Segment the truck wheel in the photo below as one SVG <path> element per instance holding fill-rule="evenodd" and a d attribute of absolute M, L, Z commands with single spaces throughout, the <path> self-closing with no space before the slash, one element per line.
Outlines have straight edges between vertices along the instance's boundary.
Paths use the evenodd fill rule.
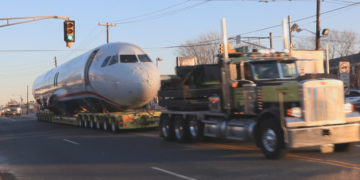
<path fill-rule="evenodd" d="M 198 141 L 202 140 L 203 136 L 203 125 L 202 123 L 198 121 L 196 117 L 193 116 L 189 118 L 189 131 L 190 137 L 192 141 Z"/>
<path fill-rule="evenodd" d="M 168 116 L 166 115 L 162 115 L 160 119 L 161 120 L 160 123 L 160 134 L 163 138 L 165 141 L 169 141 L 173 139 L 174 137 L 174 129 L 173 125 L 170 120 Z"/>
<path fill-rule="evenodd" d="M 349 151 L 354 147 L 355 143 L 343 143 L 339 144 L 335 144 L 334 151 L 337 152 L 347 152 Z"/>
<path fill-rule="evenodd" d="M 260 147 L 266 158 L 271 159 L 279 159 L 283 157 L 286 153 L 285 145 L 282 133 L 281 127 L 275 122 L 270 119 L 266 119 L 261 123 L 260 128 Z"/>
<path fill-rule="evenodd" d="M 112 118 L 111 123 L 111 130 L 114 134 L 115 133 L 118 131 L 118 125 L 116 120 L 114 119 L 116 118 Z"/>
<path fill-rule="evenodd" d="M 109 130 L 108 127 L 108 120 L 106 117 L 103 122 L 103 129 L 104 131 L 108 131 Z"/>
<path fill-rule="evenodd" d="M 175 123 L 174 127 L 175 135 L 176 139 L 180 142 L 185 142 L 189 140 L 189 128 L 188 121 L 184 119 L 180 116 L 175 116 L 174 119 L 174 123 Z"/>

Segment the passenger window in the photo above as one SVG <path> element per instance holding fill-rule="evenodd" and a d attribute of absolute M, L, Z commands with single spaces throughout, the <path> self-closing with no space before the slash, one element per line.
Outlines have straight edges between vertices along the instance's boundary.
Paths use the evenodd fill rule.
<path fill-rule="evenodd" d="M 134 55 L 120 55 L 120 62 L 123 63 L 134 63 L 138 62 L 136 56 Z"/>
<path fill-rule="evenodd" d="M 114 64 L 118 63 L 118 55 L 114 55 L 114 57 L 113 55 L 109 63 L 109 66 Z"/>
<path fill-rule="evenodd" d="M 101 66 L 101 67 L 105 67 L 108 63 L 111 57 L 112 56 L 107 56 L 104 60 Z"/>
<path fill-rule="evenodd" d="M 138 55 L 138 57 L 141 63 L 142 62 L 151 62 L 151 59 L 145 54 L 141 54 L 143 55 Z"/>

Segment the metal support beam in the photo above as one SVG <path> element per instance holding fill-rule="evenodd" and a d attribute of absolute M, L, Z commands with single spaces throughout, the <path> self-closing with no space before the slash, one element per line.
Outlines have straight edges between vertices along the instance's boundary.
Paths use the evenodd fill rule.
<path fill-rule="evenodd" d="M 59 19 L 68 20 L 71 18 L 64 16 L 31 16 L 27 17 L 20 17 L 4 18 L 0 18 L 0 21 L 6 21 L 6 24 L 4 24 L 0 25 L 0 28 L 3 27 L 15 25 L 20 24 L 31 22 L 43 20 L 48 19 Z M 10 23 L 10 21 L 15 21 L 17 20 L 22 20 L 24 21 L 13 22 L 15 23 Z M 27 19 L 29 20 L 26 20 Z"/>

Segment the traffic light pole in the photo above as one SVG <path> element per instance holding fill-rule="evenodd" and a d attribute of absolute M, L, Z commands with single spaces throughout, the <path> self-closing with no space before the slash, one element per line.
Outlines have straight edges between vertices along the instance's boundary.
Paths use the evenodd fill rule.
<path fill-rule="evenodd" d="M 0 18 L 0 21 L 5 21 L 8 23 L 1 25 L 0 24 L 0 28 L 3 27 L 14 25 L 26 23 L 31 22 L 43 20 L 48 19 L 59 19 L 68 20 L 71 18 L 64 16 L 32 16 L 28 17 L 22 17 L 4 18 Z M 10 23 L 10 21 L 15 21 L 17 20 L 22 20 L 24 21 L 13 22 L 15 23 Z M 27 19 L 29 20 L 26 20 Z"/>
<path fill-rule="evenodd" d="M 107 38 L 107 43 L 109 43 L 109 27 L 116 27 L 116 24 L 110 24 L 108 23 L 104 24 L 98 23 L 99 26 L 106 26 Z"/>

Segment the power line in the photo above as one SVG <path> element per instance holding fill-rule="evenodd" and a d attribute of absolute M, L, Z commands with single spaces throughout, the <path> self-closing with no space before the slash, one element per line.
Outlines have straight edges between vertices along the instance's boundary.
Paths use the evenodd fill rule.
<path fill-rule="evenodd" d="M 353 6 L 360 4 L 360 2 L 357 2 L 344 6 L 330 10 L 320 13 L 322 15 L 330 13 L 336 11 L 347 8 Z M 242 35 L 249 34 L 262 31 L 270 29 L 277 27 L 282 26 L 282 24 L 277 24 L 279 25 L 275 25 L 267 27 L 260 29 L 247 32 L 243 33 L 242 34 Z M 306 20 L 311 18 L 316 17 L 316 15 L 312 15 L 310 16 L 309 16 L 292 21 L 294 22 L 298 22 Z"/>
<path fill-rule="evenodd" d="M 189 2 L 190 1 L 192 0 L 186 0 L 188 1 L 179 2 L 181 3 L 174 4 L 170 6 L 168 6 L 164 8 L 149 12 L 139 15 L 131 17 L 121 19 L 117 20 L 115 20 L 115 22 L 118 21 L 127 21 L 133 19 L 137 19 L 141 17 L 147 16 L 161 12 L 167 10 L 180 6 Z"/>
<path fill-rule="evenodd" d="M 211 0 L 202 0 L 204 1 L 195 4 L 178 9 L 176 9 L 172 11 L 162 13 L 154 16 L 146 17 L 141 19 L 125 21 L 119 22 L 114 23 L 117 24 L 125 24 L 141 22 L 149 20 L 152 20 L 164 17 L 166 17 L 166 15 L 172 15 L 180 12 L 183 11 L 194 8 L 198 6 L 202 5 L 209 2 Z"/>

